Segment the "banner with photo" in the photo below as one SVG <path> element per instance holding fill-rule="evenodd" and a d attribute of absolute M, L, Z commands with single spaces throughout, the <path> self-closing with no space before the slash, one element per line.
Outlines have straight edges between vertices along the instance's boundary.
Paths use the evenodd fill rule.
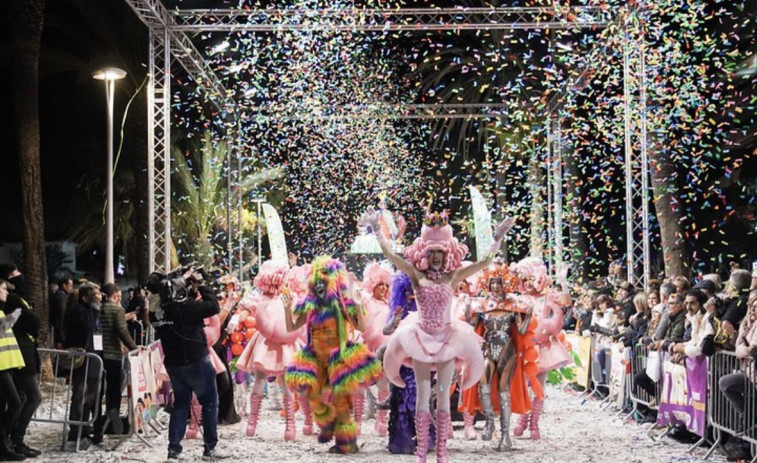
<path fill-rule="evenodd" d="M 680 423 L 685 425 L 688 430 L 703 437 L 706 429 L 706 410 L 708 366 L 707 357 L 685 358 L 685 366 L 670 361 L 670 355 L 666 354 L 663 366 L 662 383 L 662 390 L 658 413 L 657 424 L 664 425 Z"/>
<path fill-rule="evenodd" d="M 581 365 L 576 364 L 573 368 L 575 373 L 575 378 L 571 381 L 584 388 L 589 388 L 591 356 L 591 337 L 584 337 L 574 333 L 566 333 L 565 339 L 572 347 L 572 352 L 577 354 Z"/>
<path fill-rule="evenodd" d="M 156 417 L 159 407 L 165 403 L 164 390 L 163 384 L 165 377 L 161 372 L 163 368 L 163 357 L 160 342 L 155 342 L 143 350 L 129 352 L 128 358 L 130 369 L 130 391 L 132 402 L 135 432 L 143 432 L 149 422 Z"/>

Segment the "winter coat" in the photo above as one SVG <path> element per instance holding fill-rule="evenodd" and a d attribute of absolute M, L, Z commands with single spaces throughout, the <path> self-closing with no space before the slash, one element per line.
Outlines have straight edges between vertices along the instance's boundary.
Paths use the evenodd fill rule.
<path fill-rule="evenodd" d="M 209 354 L 206 336 L 204 330 L 204 319 L 218 314 L 220 310 L 216 296 L 207 287 L 200 287 L 201 300 L 187 300 L 181 303 L 171 302 L 161 306 L 163 313 L 163 323 L 158 329 L 158 333 L 165 356 L 164 363 L 166 367 L 177 367 L 189 365 L 200 360 Z"/>
<path fill-rule="evenodd" d="M 103 358 L 106 360 L 121 360 L 123 356 L 122 353 L 122 342 L 130 351 L 138 348 L 128 331 L 125 319 L 125 311 L 120 305 L 110 302 L 105 302 L 102 307 L 100 318 L 103 334 Z"/>
<path fill-rule="evenodd" d="M 703 342 L 707 336 L 714 336 L 715 332 L 713 325 L 710 320 L 711 316 L 709 313 L 702 313 L 700 312 L 693 315 L 687 313 L 686 316 L 689 322 L 691 335 L 689 340 L 684 344 L 685 354 L 688 357 L 692 358 L 703 354 Z"/>

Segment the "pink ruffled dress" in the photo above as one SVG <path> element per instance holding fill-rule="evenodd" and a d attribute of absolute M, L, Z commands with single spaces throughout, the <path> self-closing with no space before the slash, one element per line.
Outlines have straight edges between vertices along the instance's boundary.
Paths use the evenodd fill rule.
<path fill-rule="evenodd" d="M 240 370 L 250 373 L 260 371 L 269 376 L 276 376 L 284 373 L 293 356 L 298 350 L 297 339 L 301 334 L 300 330 L 292 332 L 287 332 L 283 304 L 278 296 L 260 295 L 255 302 L 256 312 L 257 333 L 251 338 L 237 361 L 237 366 Z"/>
<path fill-rule="evenodd" d="M 436 284 L 419 285 L 416 291 L 417 311 L 409 314 L 390 339 L 384 358 L 384 370 L 387 377 L 391 382 L 399 387 L 405 387 L 405 383 L 400 375 L 400 366 L 412 367 L 413 360 L 430 364 L 442 363 L 451 360 L 455 360 L 457 367 L 463 370 L 463 389 L 470 387 L 479 381 L 484 371 L 484 359 L 481 349 L 483 340 L 467 323 L 451 318 L 451 305 L 454 291 L 448 285 Z"/>
<path fill-rule="evenodd" d="M 567 349 L 557 338 L 562 329 L 564 322 L 564 317 L 560 301 L 563 295 L 549 291 L 546 295 L 525 295 L 521 297 L 527 302 L 533 304 L 533 314 L 537 319 L 539 323 L 535 331 L 536 336 L 535 341 L 539 348 L 539 367 L 540 373 L 546 372 L 565 366 L 573 361 Z"/>
<path fill-rule="evenodd" d="M 387 343 L 390 337 L 383 334 L 383 329 L 387 321 L 388 315 L 388 306 L 386 302 L 374 298 L 364 293 L 363 299 L 366 312 L 364 318 L 365 323 L 367 327 L 362 333 L 363 341 L 372 352 L 376 352 L 381 346 Z"/>
<path fill-rule="evenodd" d="M 212 346 L 220 339 L 221 329 L 221 325 L 219 315 L 214 316 L 205 319 L 205 325 L 204 330 L 206 337 L 209 352 L 209 356 L 217 374 L 225 372 L 226 368 L 222 361 Z"/>

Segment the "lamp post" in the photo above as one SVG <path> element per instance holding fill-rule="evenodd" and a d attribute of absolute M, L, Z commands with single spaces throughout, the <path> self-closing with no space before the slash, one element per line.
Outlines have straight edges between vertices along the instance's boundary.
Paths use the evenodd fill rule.
<path fill-rule="evenodd" d="M 107 126 L 107 166 L 108 170 L 107 181 L 107 211 L 106 226 L 107 230 L 106 235 L 106 257 L 104 283 L 115 283 L 114 270 L 114 229 L 113 206 L 113 122 L 115 81 L 123 79 L 128 74 L 124 70 L 113 67 L 108 67 L 103 69 L 95 71 L 92 75 L 94 79 L 101 80 L 105 82 L 108 113 Z"/>

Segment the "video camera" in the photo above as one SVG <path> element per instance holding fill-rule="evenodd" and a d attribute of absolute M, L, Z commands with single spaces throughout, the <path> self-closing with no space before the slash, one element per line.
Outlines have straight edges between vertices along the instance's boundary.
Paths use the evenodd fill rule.
<path fill-rule="evenodd" d="M 149 276 L 145 287 L 150 293 L 159 295 L 161 300 L 161 305 L 174 302 L 182 302 L 186 300 L 189 294 L 189 285 L 194 284 L 202 285 L 207 280 L 207 274 L 202 267 L 194 268 L 191 266 L 187 266 L 175 270 L 167 274 L 160 272 L 154 272 Z"/>

